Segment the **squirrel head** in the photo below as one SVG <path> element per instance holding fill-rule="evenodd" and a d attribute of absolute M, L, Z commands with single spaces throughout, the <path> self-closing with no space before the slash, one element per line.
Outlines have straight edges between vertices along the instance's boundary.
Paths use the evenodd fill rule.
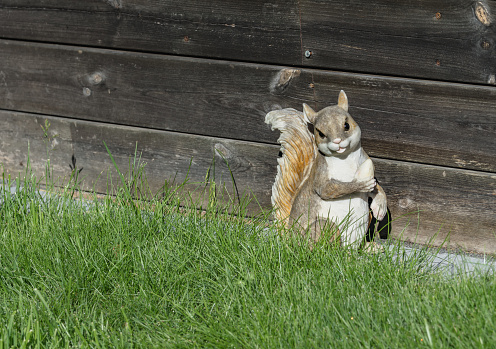
<path fill-rule="evenodd" d="M 334 106 L 329 106 L 316 113 L 308 104 L 303 104 L 303 111 L 305 119 L 314 126 L 314 135 L 317 146 L 320 152 L 326 156 L 346 157 L 351 152 L 360 147 L 361 131 L 358 125 L 348 112 L 348 100 L 345 92 L 341 90 L 338 100 L 338 104 Z"/>

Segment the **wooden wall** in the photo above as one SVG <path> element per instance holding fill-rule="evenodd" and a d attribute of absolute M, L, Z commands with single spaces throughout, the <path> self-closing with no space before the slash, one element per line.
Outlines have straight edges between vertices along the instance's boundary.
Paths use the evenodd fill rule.
<path fill-rule="evenodd" d="M 484 253 L 496 253 L 496 1 L 438 0 L 359 1 L 289 0 L 260 1 L 214 0 L 207 1 L 189 0 L 0 0 L 0 160 L 6 173 L 15 174 L 26 168 L 28 145 L 33 168 L 42 174 L 48 146 L 56 176 L 68 176 L 73 153 L 90 189 L 97 180 L 96 189 L 105 190 L 105 174 L 111 163 L 102 141 L 107 144 L 120 165 L 125 169 L 137 143 L 152 187 L 158 189 L 171 177 L 180 182 L 187 174 L 192 181 L 201 181 L 215 158 L 217 180 L 231 181 L 223 156 L 228 162 L 240 192 L 253 192 L 263 207 L 270 207 L 270 188 L 276 172 L 277 136 L 263 121 L 267 111 L 289 107 L 300 109 L 303 101 L 317 109 L 335 103 L 340 89 L 347 91 L 351 113 L 362 127 L 363 145 L 375 162 L 379 179 L 387 191 L 394 217 L 406 216 L 395 222 L 394 233 L 407 240 L 425 242 L 438 231 L 437 243 L 450 233 L 451 246 Z M 41 126 L 50 121 L 50 134 L 58 136 L 44 143 Z"/>

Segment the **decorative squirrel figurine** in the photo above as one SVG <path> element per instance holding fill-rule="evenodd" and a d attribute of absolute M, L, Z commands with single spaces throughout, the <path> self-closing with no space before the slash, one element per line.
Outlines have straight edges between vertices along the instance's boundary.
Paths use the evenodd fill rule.
<path fill-rule="evenodd" d="M 372 220 L 382 221 L 388 211 L 386 194 L 380 185 L 375 180 L 373 163 L 361 146 L 361 129 L 348 112 L 348 101 L 345 91 L 340 91 L 337 105 L 327 107 L 317 112 L 307 105 L 303 103 L 303 113 L 293 109 L 287 109 L 271 111 L 266 115 L 265 122 L 271 125 L 272 130 L 277 129 L 282 133 L 277 141 L 281 144 L 282 155 L 278 160 L 277 176 L 272 188 L 272 202 L 277 220 L 286 221 L 289 226 L 297 224 L 303 234 L 308 231 L 313 241 L 318 241 L 326 224 L 334 225 L 342 245 L 346 246 L 350 245 L 359 246 L 364 242 L 364 238 Z M 313 133 L 309 130 L 313 124 Z M 372 201 L 369 208 L 369 197 Z M 372 211 L 373 217 L 368 213 Z"/>

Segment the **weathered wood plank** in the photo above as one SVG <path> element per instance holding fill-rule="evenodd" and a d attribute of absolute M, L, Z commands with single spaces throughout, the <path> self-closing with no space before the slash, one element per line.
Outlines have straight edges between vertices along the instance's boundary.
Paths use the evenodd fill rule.
<path fill-rule="evenodd" d="M 221 179 L 231 186 L 231 174 L 219 152 L 227 159 L 239 192 L 250 192 L 255 194 L 262 207 L 270 207 L 271 186 L 275 176 L 279 146 L 269 145 L 122 126 L 4 111 L 0 111 L 0 160 L 6 173 L 14 175 L 25 170 L 29 140 L 32 169 L 39 175 L 44 175 L 47 145 L 50 151 L 51 163 L 55 176 L 68 176 L 70 172 L 71 155 L 75 154 L 78 168 L 83 168 L 81 176 L 85 177 L 85 188 L 91 190 L 96 179 L 100 176 L 95 187 L 98 191 L 106 191 L 106 171 L 113 166 L 103 144 L 105 140 L 121 170 L 126 170 L 138 142 L 138 152 L 145 163 L 147 178 L 152 190 L 159 190 L 167 179 L 176 178 L 176 184 L 188 176 L 191 183 L 203 180 L 215 157 L 216 164 L 215 171 L 217 181 Z M 390 207 L 395 218 L 408 214 L 407 218 L 401 218 L 393 223 L 393 234 L 398 237 L 403 232 L 403 239 L 425 242 L 440 229 L 441 232 L 435 244 L 450 231 L 452 247 L 460 246 L 466 249 L 486 253 L 496 253 L 496 217 L 493 212 L 496 205 L 496 174 L 431 166 L 388 160 L 374 159 L 377 176 L 388 194 Z M 42 128 L 46 119 L 50 122 L 49 134 L 56 137 L 44 143 Z M 421 209 L 419 226 L 415 213 Z M 406 227 L 408 216 L 411 220 L 410 225 Z M 114 175 L 114 182 L 119 179 Z"/>
<path fill-rule="evenodd" d="M 425 81 L 303 69 L 299 70 L 276 66 L 228 62 L 74 47 L 0 40 L 0 108 L 157 129 L 276 144 L 278 133 L 272 132 L 264 122 L 265 114 L 270 110 L 289 107 L 300 109 L 303 102 L 309 103 L 316 109 L 335 103 L 339 90 L 344 88 L 350 100 L 350 110 L 361 126 L 364 146 L 370 154 L 379 157 L 485 171 L 496 172 L 496 88 L 492 87 Z"/>
<path fill-rule="evenodd" d="M 76 168 L 82 168 L 79 178 L 84 178 L 83 190 L 106 192 L 108 174 L 112 175 L 114 184 L 119 185 L 120 181 L 110 157 L 105 147 L 107 145 L 121 172 L 127 172 L 137 145 L 137 154 L 146 165 L 147 180 L 151 189 L 156 193 L 166 182 L 178 185 L 186 181 L 186 189 L 193 190 L 206 181 L 207 175 L 219 185 L 224 183 L 230 193 L 235 191 L 240 195 L 253 193 L 262 198 L 262 203 L 266 208 L 270 203 L 270 183 L 256 179 L 275 177 L 276 170 L 272 163 L 278 152 L 274 146 L 269 151 L 273 156 L 267 158 L 267 146 L 253 143 L 182 134 L 129 127 L 4 111 L 0 111 L 0 160 L 7 174 L 16 175 L 25 171 L 29 154 L 32 171 L 39 177 L 45 175 L 47 156 L 47 149 L 50 156 L 50 162 L 54 178 L 60 178 L 62 183 L 70 177 L 72 171 L 70 167 L 72 155 L 76 157 Z M 49 138 L 43 138 L 46 119 L 49 123 Z M 233 186 L 231 172 L 236 180 Z"/>
<path fill-rule="evenodd" d="M 303 50 L 310 50 L 313 54 L 304 65 L 316 67 L 328 67 L 339 70 L 363 72 L 441 80 L 487 84 L 496 85 L 495 52 L 496 32 L 491 15 L 496 9 L 495 1 L 445 0 L 425 1 L 421 0 L 409 1 L 363 1 L 357 2 L 342 0 L 329 2 L 320 0 L 301 0 Z"/>
<path fill-rule="evenodd" d="M 481 253 L 496 253 L 496 174 L 487 173 L 378 159 L 374 159 L 376 170 L 376 176 L 385 188 L 394 220 L 393 227 L 393 235 L 407 241 L 425 244 L 430 243 L 439 247 L 447 237 L 446 246 Z"/>
<path fill-rule="evenodd" d="M 199 2 L 195 0 L 150 1 L 146 0 L 112 1 L 93 0 L 77 1 L 55 0 L 46 1 L 16 0 L 0 3 L 0 37 L 125 49 L 191 56 L 290 64 L 301 61 L 301 47 L 299 14 L 296 0 L 268 2 L 260 0 L 247 1 L 227 0 L 219 0 Z"/>
<path fill-rule="evenodd" d="M 114 0 L 110 1 L 93 0 L 79 1 L 53 0 L 49 1 L 11 0 L 0 3 L 0 37 L 183 55 L 280 64 L 320 67 L 329 69 L 496 85 L 495 54 L 496 37 L 493 15 L 496 11 L 494 1 L 451 0 L 377 1 L 352 2 L 344 0 L 333 1 L 311 0 L 292 1 L 280 0 L 269 2 L 257 0 L 247 2 L 232 0 L 216 0 L 199 4 L 197 0 L 177 1 Z M 304 53 L 308 50 L 313 53 L 307 60 Z"/>
<path fill-rule="evenodd" d="M 0 108 L 72 117 L 90 120 L 223 137 L 274 142 L 277 137 L 269 131 L 263 120 L 266 111 L 280 107 L 280 103 L 297 106 L 301 105 L 300 101 L 310 99 L 314 92 L 307 86 L 282 94 L 290 81 L 291 75 L 281 85 L 278 80 L 282 67 L 251 65 L 229 62 L 113 51 L 0 40 L 0 80 Z"/>

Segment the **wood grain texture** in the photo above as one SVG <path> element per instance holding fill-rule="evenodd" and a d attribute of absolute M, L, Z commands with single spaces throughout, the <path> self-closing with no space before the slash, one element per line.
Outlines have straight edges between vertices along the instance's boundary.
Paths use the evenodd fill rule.
<path fill-rule="evenodd" d="M 107 144 L 120 169 L 125 172 L 134 153 L 136 145 L 145 167 L 147 178 L 152 190 L 158 191 L 166 181 L 175 178 L 178 184 L 188 176 L 191 190 L 199 186 L 193 182 L 201 182 L 215 159 L 215 178 L 220 185 L 223 181 L 228 188 L 232 187 L 230 169 L 235 180 L 239 193 L 253 193 L 262 207 L 269 208 L 272 183 L 275 177 L 279 147 L 270 145 L 130 127 L 13 112 L 0 111 L 0 160 L 6 173 L 14 175 L 24 171 L 27 161 L 29 140 L 31 164 L 35 174 L 44 175 L 47 146 L 50 151 L 51 162 L 55 177 L 68 177 L 71 171 L 70 166 L 72 153 L 76 156 L 78 168 L 83 168 L 81 174 L 85 179 L 84 188 L 92 190 L 97 179 L 96 190 L 105 192 L 107 185 L 107 171 L 113 167 L 102 141 Z M 395 218 L 408 215 L 394 222 L 393 234 L 412 241 L 425 242 L 439 230 L 442 231 L 434 242 L 440 244 L 440 238 L 450 232 L 450 247 L 460 247 L 477 252 L 496 253 L 496 217 L 493 212 L 496 205 L 496 174 L 454 169 L 388 160 L 374 159 L 376 174 L 388 195 L 389 205 Z M 50 122 L 50 142 L 44 142 L 41 126 L 45 125 L 45 119 Z M 250 209 L 255 210 L 260 208 L 253 202 Z M 417 224 L 417 213 L 420 209 L 420 225 Z M 114 181 L 119 181 L 114 172 L 112 177 Z M 229 169 L 224 160 L 229 163 Z"/>
<path fill-rule="evenodd" d="M 376 171 L 376 175 L 388 196 L 388 205 L 391 209 L 394 221 L 393 226 L 393 236 L 412 242 L 425 244 L 431 243 L 437 247 L 447 238 L 446 246 L 481 253 L 496 253 L 496 216 L 493 211 L 496 206 L 496 174 L 446 168 L 434 166 L 377 159 L 373 159 Z"/>
<path fill-rule="evenodd" d="M 264 122 L 265 114 L 271 110 L 291 107 L 300 110 L 304 102 L 317 109 L 336 103 L 339 90 L 344 89 L 350 100 L 350 111 L 361 127 L 364 147 L 369 154 L 377 157 L 485 171 L 496 172 L 496 87 L 490 87 L 334 72 L 255 64 L 240 63 L 85 48 L 0 40 L 0 108 L 155 129 L 275 144 L 279 134 L 271 131 Z"/>
<path fill-rule="evenodd" d="M 0 40 L 0 108 L 62 116 L 127 125 L 238 139 L 275 142 L 277 136 L 270 132 L 263 120 L 269 110 L 281 108 L 281 104 L 299 106 L 301 101 L 310 99 L 314 92 L 306 85 L 286 91 L 293 78 L 284 72 L 282 67 L 255 65 L 209 60 L 93 49 Z"/>
<path fill-rule="evenodd" d="M 496 33 L 490 14 L 486 16 L 486 22 L 480 12 L 496 13 L 496 5 L 494 1 L 446 0 L 425 1 L 421 0 L 407 1 L 390 1 L 386 0 L 353 2 L 341 0 L 329 2 L 321 0 L 301 0 L 303 50 L 312 50 L 312 55 L 304 65 L 342 70 L 431 79 L 495 85 Z"/>
<path fill-rule="evenodd" d="M 269 148 L 260 144 L 197 136 L 91 122 L 5 111 L 0 111 L 0 161 L 4 167 L 5 173 L 15 176 L 25 171 L 29 155 L 33 172 L 39 177 L 44 176 L 48 149 L 54 178 L 60 178 L 60 184 L 68 180 L 72 171 L 70 167 L 72 154 L 76 159 L 76 167 L 83 169 L 79 175 L 85 180 L 82 189 L 91 191 L 106 192 L 109 174 L 114 184 L 119 184 L 120 180 L 105 146 L 107 145 L 121 173 L 129 172 L 129 166 L 134 157 L 136 146 L 141 163 L 146 164 L 147 181 L 154 193 L 159 191 L 166 182 L 177 185 L 187 181 L 186 190 L 195 190 L 208 179 L 227 189 L 232 194 L 236 193 L 241 196 L 255 194 L 265 200 L 261 203 L 266 207 L 270 206 L 270 181 L 260 180 L 275 177 L 276 169 L 268 160 L 274 160 L 279 152 L 276 147 Z M 49 139 L 44 138 L 42 128 L 46 121 L 50 122 Z M 254 201 L 252 207 L 259 207 Z"/>
<path fill-rule="evenodd" d="M 246 1 L 228 0 L 203 1 L 189 0 L 150 1 L 146 0 L 91 0 L 77 1 L 55 0 L 46 1 L 16 0 L 14 1 L 2 1 L 0 5 L 0 37 L 73 44 L 99 47 L 114 48 L 201 57 L 219 58 L 236 60 L 293 64 L 297 61 L 301 63 L 301 47 L 299 15 L 296 0 L 281 0 L 270 2 L 259 0 Z"/>
<path fill-rule="evenodd" d="M 372 1 L 277 0 L 272 2 L 260 1 L 213 0 L 199 4 L 196 0 L 149 1 L 141 0 L 93 0 L 77 1 L 55 0 L 47 1 L 25 0 L 10 0 L 0 2 L 0 37 L 7 38 L 111 48 L 233 60 L 316 67 L 339 70 L 495 85 L 496 39 L 494 17 L 496 6 L 493 1 L 452 0 Z M 306 50 L 313 52 L 311 58 L 305 58 Z"/>

